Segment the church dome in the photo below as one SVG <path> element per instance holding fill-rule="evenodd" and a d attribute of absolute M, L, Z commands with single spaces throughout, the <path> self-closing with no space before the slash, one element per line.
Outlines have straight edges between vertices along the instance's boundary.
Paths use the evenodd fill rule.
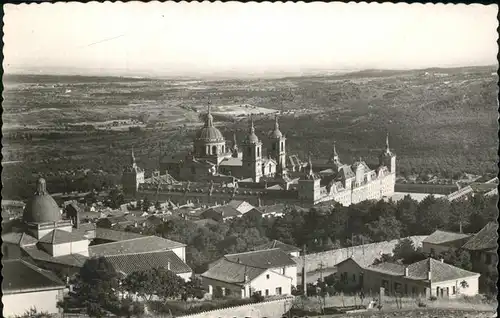
<path fill-rule="evenodd" d="M 212 126 L 213 127 L 204 127 L 197 132 L 196 137 L 197 140 L 201 140 L 211 142 L 217 142 L 224 141 L 224 138 L 220 130 Z"/>
<path fill-rule="evenodd" d="M 246 139 L 246 142 L 251 144 L 258 143 L 259 141 L 259 140 L 256 134 L 252 132 L 252 133 L 249 134 Z"/>
<path fill-rule="evenodd" d="M 27 223 L 34 223 L 55 222 L 61 220 L 61 215 L 59 207 L 55 201 L 48 193 L 46 189 L 46 182 L 44 178 L 40 178 L 37 183 L 37 190 L 34 196 L 31 201 L 27 203 L 23 215 L 23 221 Z"/>
<path fill-rule="evenodd" d="M 275 139 L 279 139 L 283 137 L 283 135 L 280 130 L 279 128 L 278 117 L 276 114 L 275 121 L 275 126 L 273 131 L 270 136 L 270 137 Z"/>

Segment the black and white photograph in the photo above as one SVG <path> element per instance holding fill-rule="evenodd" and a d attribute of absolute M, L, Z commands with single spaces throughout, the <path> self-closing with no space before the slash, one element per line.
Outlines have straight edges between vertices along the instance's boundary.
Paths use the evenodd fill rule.
<path fill-rule="evenodd" d="M 2 316 L 9 318 L 80 318 L 98 317 L 177 318 L 438 318 L 497 318 L 499 145 L 498 58 L 498 4 L 294 2 L 65 2 L 3 4 L 2 151 Z"/>

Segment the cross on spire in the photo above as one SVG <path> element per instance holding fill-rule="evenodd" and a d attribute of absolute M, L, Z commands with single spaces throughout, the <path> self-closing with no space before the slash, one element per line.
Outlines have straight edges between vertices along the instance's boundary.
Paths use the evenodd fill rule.
<path fill-rule="evenodd" d="M 253 133 L 251 134 L 255 133 L 254 123 L 253 114 L 252 112 L 250 115 L 251 124 L 250 129 L 250 133 Z"/>

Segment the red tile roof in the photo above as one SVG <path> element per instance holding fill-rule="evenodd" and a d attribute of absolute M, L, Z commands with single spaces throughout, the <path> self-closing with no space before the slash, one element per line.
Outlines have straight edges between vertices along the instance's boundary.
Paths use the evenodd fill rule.
<path fill-rule="evenodd" d="M 484 250 L 497 249 L 498 247 L 497 238 L 498 240 L 498 223 L 494 222 L 489 222 L 488 224 L 463 245 L 463 248 L 467 250 Z"/>
<path fill-rule="evenodd" d="M 172 251 L 164 251 L 162 252 L 158 252 L 138 254 L 124 255 L 106 256 L 105 259 L 114 267 L 117 272 L 121 272 L 127 275 L 133 272 L 146 270 L 160 267 L 167 268 L 169 262 L 170 264 L 170 270 L 177 274 L 189 273 L 193 270 Z"/>
<path fill-rule="evenodd" d="M 2 287 L 2 292 L 5 294 L 10 294 L 19 293 L 37 290 L 42 290 L 61 289 L 65 288 L 65 284 L 57 276 L 51 272 L 40 268 L 23 260 L 5 260 L 3 263 L 2 276 L 3 274 Z"/>

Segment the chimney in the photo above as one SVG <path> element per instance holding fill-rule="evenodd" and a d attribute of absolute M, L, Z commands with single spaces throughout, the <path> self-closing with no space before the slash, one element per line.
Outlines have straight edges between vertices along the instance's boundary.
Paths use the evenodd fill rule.
<path fill-rule="evenodd" d="M 167 270 L 171 270 L 170 262 L 167 262 Z"/>
<path fill-rule="evenodd" d="M 409 276 L 409 271 L 408 267 L 405 266 L 404 271 L 404 276 L 407 277 Z"/>
<path fill-rule="evenodd" d="M 441 263 L 444 263 L 444 259 L 442 258 L 440 259 Z"/>
<path fill-rule="evenodd" d="M 79 209 L 76 209 L 75 223 L 74 225 L 75 229 L 78 229 L 80 224 L 80 213 Z"/>

